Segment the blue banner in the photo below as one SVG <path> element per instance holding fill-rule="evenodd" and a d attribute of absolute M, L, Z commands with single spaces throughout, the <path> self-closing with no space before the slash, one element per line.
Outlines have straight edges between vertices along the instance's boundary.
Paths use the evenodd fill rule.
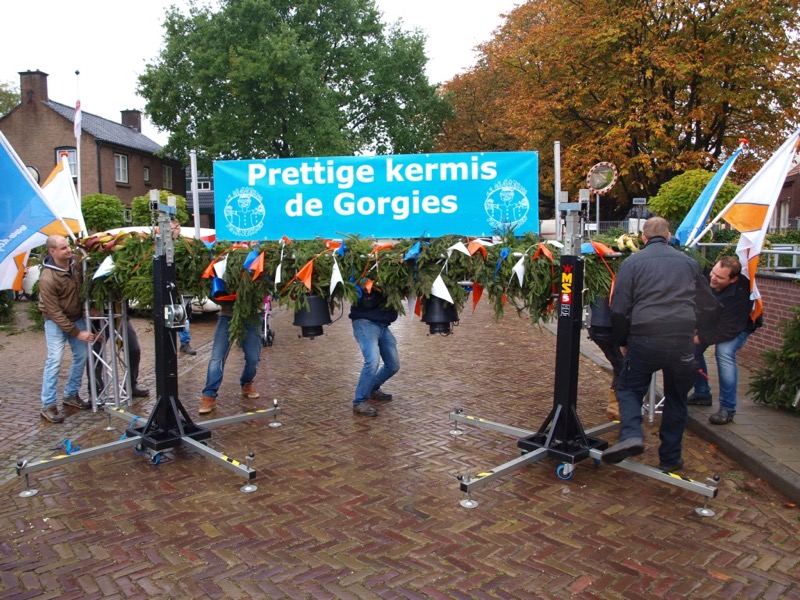
<path fill-rule="evenodd" d="M 351 234 L 381 238 L 437 237 L 448 234 L 487 236 L 512 229 L 520 235 L 526 232 L 539 233 L 538 202 L 538 152 L 499 152 L 495 153 L 473 153 L 223 161 L 214 162 L 215 223 L 217 239 L 243 241 L 275 240 L 285 236 L 293 239 L 338 238 Z"/>
<path fill-rule="evenodd" d="M 46 203 L 39 188 L 4 136 L 0 132 L 0 263 L 16 254 L 15 250 L 25 241 L 56 218 Z"/>

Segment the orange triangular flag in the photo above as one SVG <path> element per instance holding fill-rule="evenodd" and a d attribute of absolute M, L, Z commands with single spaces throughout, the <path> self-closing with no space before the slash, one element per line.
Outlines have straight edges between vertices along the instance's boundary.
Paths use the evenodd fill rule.
<path fill-rule="evenodd" d="M 216 258 L 211 261 L 202 274 L 200 278 L 212 278 L 216 276 L 214 269 L 214 265 L 216 264 L 217 260 Z"/>
<path fill-rule="evenodd" d="M 311 282 L 313 271 L 313 260 L 309 260 L 302 268 L 295 277 L 303 282 L 308 290 L 311 291 L 312 287 Z"/>
<path fill-rule="evenodd" d="M 414 312 L 417 317 L 421 317 L 421 296 L 417 296 L 415 305 L 414 310 Z"/>
<path fill-rule="evenodd" d="M 367 293 L 371 293 L 374 285 L 374 281 L 370 279 L 368 279 L 363 286 L 364 289 L 366 289 Z"/>
<path fill-rule="evenodd" d="M 377 255 L 379 251 L 391 249 L 394 245 L 390 243 L 386 243 L 384 244 L 379 244 L 374 247 L 372 251 L 372 253 Z"/>
<path fill-rule="evenodd" d="M 487 251 L 485 247 L 482 243 L 477 240 L 474 240 L 468 243 L 467 248 L 470 254 L 473 255 L 477 252 L 481 252 L 482 255 L 485 261 L 487 257 Z"/>
<path fill-rule="evenodd" d="M 328 250 L 336 250 L 341 246 L 341 242 L 336 241 L 332 240 L 325 240 L 325 245 Z"/>
<path fill-rule="evenodd" d="M 473 291 L 472 289 L 473 297 L 473 314 L 474 312 L 483 292 L 483 286 L 476 282 L 473 282 L 472 285 Z"/>
<path fill-rule="evenodd" d="M 252 281 L 254 281 L 260 277 L 263 273 L 264 269 L 264 264 L 265 254 L 263 250 L 250 266 L 252 273 Z"/>
<path fill-rule="evenodd" d="M 601 256 L 614 253 L 614 251 L 606 245 L 601 242 L 593 240 L 589 240 L 596 253 Z"/>
<path fill-rule="evenodd" d="M 14 261 L 18 270 L 16 275 L 12 284 L 12 291 L 22 292 L 23 288 L 24 270 L 25 262 L 28 252 L 22 252 L 14 257 Z"/>

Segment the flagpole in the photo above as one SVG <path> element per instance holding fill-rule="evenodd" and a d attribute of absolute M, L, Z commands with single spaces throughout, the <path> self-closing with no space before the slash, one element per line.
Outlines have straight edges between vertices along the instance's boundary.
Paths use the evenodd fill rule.
<path fill-rule="evenodd" d="M 767 161 L 756 174 L 717 215 L 700 234 L 699 233 L 691 245 L 692 246 L 696 245 L 703 236 L 710 231 L 713 226 L 725 215 L 732 206 L 740 201 L 740 197 L 764 171 L 766 171 L 769 167 L 783 151 L 788 143 L 794 138 L 793 144 L 798 144 L 798 136 L 800 136 L 800 129 L 797 129 L 784 143 Z M 795 147 L 795 152 L 799 151 Z M 786 173 L 782 174 L 785 178 Z M 772 208 L 775 208 L 773 203 Z"/>
<path fill-rule="evenodd" d="M 81 167 L 81 156 L 82 118 L 80 102 L 79 77 L 80 73 L 79 70 L 75 70 L 76 80 L 76 95 L 77 99 L 74 120 L 74 132 L 76 139 L 76 161 L 77 183 L 78 204 L 80 209 L 82 204 L 82 190 Z"/>

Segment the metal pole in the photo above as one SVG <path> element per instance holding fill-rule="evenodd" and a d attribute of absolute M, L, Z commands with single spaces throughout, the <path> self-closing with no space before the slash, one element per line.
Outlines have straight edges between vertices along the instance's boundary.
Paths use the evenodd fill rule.
<path fill-rule="evenodd" d="M 600 194 L 596 192 L 596 226 L 595 237 L 600 234 Z"/>
<path fill-rule="evenodd" d="M 190 153 L 191 185 L 193 208 L 195 235 L 195 239 L 200 239 L 200 224 L 199 201 L 198 195 L 197 172 L 196 150 L 192 149 Z"/>
<path fill-rule="evenodd" d="M 561 195 L 561 168 L 560 145 L 560 141 L 554 141 L 554 169 L 555 213 L 555 236 L 556 240 L 561 240 L 562 236 L 561 226 L 561 222 L 559 206 Z"/>

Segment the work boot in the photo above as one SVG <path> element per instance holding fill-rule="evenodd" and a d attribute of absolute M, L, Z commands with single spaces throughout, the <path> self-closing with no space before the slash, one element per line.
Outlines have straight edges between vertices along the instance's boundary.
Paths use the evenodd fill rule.
<path fill-rule="evenodd" d="M 68 396 L 63 399 L 63 404 L 76 408 L 84 410 L 93 408 L 90 401 L 84 401 L 77 393 L 73 396 Z"/>
<path fill-rule="evenodd" d="M 202 396 L 198 412 L 201 414 L 206 414 L 212 412 L 215 408 L 215 398 L 210 397 L 206 396 Z"/>
<path fill-rule="evenodd" d="M 132 387 L 132 397 L 141 398 L 149 396 L 149 389 L 136 386 Z"/>
<path fill-rule="evenodd" d="M 732 422 L 734 418 L 734 414 L 722 408 L 720 408 L 718 412 L 709 416 L 709 422 L 716 425 L 722 425 L 727 424 Z"/>
<path fill-rule="evenodd" d="M 255 388 L 253 382 L 248 382 L 242 386 L 242 397 L 250 399 L 256 399 L 260 397 L 259 393 Z"/>
<path fill-rule="evenodd" d="M 637 437 L 627 439 L 619 442 L 604 451 L 601 456 L 603 462 L 614 464 L 621 462 L 631 456 L 641 455 L 644 451 L 644 443 L 642 438 Z"/>
<path fill-rule="evenodd" d="M 374 408 L 370 406 L 365 402 L 353 403 L 353 413 L 357 415 L 369 417 L 378 417 L 378 411 Z"/>
<path fill-rule="evenodd" d="M 380 388 L 373 390 L 371 397 L 374 401 L 387 402 L 392 400 L 393 396 L 380 390 Z"/>
<path fill-rule="evenodd" d="M 611 421 L 620 421 L 620 415 L 619 406 L 615 390 L 611 388 L 608 395 L 608 402 L 605 413 L 607 418 Z"/>
<path fill-rule="evenodd" d="M 180 351 L 193 356 L 197 354 L 197 352 L 191 347 L 189 343 L 185 343 L 180 345 Z"/>
<path fill-rule="evenodd" d="M 53 423 L 61 423 L 65 420 L 63 414 L 59 413 L 57 406 L 55 404 L 51 404 L 41 410 L 41 417 Z"/>
<path fill-rule="evenodd" d="M 712 397 L 710 394 L 702 395 L 692 394 L 687 397 L 687 405 L 706 406 L 712 406 Z"/>

